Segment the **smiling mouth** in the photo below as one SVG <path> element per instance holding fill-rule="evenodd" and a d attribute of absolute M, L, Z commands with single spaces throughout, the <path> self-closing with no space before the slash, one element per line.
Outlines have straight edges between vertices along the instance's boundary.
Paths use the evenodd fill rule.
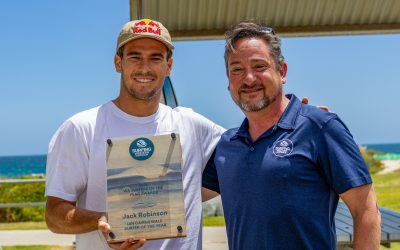
<path fill-rule="evenodd" d="M 152 78 L 134 77 L 134 79 L 136 82 L 143 83 L 148 83 L 154 81 L 154 79 Z"/>
<path fill-rule="evenodd" d="M 254 88 L 249 88 L 241 89 L 240 92 L 241 93 L 249 94 L 254 93 L 260 91 L 264 90 L 262 89 L 264 88 L 258 87 Z"/>

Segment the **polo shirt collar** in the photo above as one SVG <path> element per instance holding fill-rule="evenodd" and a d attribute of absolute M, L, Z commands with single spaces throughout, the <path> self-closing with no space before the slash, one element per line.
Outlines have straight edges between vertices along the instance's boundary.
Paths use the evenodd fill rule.
<path fill-rule="evenodd" d="M 296 120 L 301 109 L 301 103 L 299 99 L 293 94 L 287 94 L 286 97 L 291 100 L 290 101 L 284 112 L 278 121 L 278 123 L 274 126 L 278 126 L 283 129 L 294 129 L 295 127 Z"/>
<path fill-rule="evenodd" d="M 274 131 L 279 127 L 283 129 L 288 129 L 286 130 L 294 129 L 295 127 L 295 123 L 301 108 L 301 103 L 299 99 L 293 94 L 287 94 L 286 97 L 290 99 L 290 101 L 284 112 L 278 121 L 274 126 L 263 133 L 260 137 L 261 138 L 265 136 L 266 132 L 271 130 Z M 242 137 L 250 139 L 250 135 L 248 131 L 249 125 L 248 119 L 246 117 L 238 129 L 236 133 L 231 137 L 231 140 L 238 139 L 236 138 Z"/>

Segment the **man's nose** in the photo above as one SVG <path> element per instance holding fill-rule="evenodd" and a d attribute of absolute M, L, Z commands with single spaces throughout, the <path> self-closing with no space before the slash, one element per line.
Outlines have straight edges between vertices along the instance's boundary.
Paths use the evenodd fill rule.
<path fill-rule="evenodd" d="M 247 71 L 246 71 L 244 76 L 243 83 L 248 84 L 246 85 L 251 85 L 255 83 L 256 79 L 256 77 L 253 71 L 249 70 Z"/>
<path fill-rule="evenodd" d="M 150 65 L 149 62 L 150 61 L 144 60 L 140 63 L 139 71 L 143 73 L 146 73 L 151 71 Z"/>

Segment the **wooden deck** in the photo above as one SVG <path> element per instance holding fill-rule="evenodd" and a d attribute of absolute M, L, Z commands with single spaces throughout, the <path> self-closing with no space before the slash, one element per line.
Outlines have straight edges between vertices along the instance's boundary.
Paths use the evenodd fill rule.
<path fill-rule="evenodd" d="M 339 202 L 337 210 L 335 217 L 336 230 L 337 236 L 337 242 L 338 246 L 343 247 L 351 247 L 354 238 L 353 233 L 353 222 L 352 217 L 347 207 L 343 202 Z M 381 233 L 381 244 L 385 246 L 390 247 L 390 242 L 400 242 L 400 213 L 396 212 L 383 208 L 379 208 L 381 215 L 382 220 Z"/>

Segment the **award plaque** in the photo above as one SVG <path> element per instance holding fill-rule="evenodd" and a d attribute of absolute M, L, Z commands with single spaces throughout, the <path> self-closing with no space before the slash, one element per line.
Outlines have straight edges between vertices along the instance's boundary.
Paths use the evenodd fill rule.
<path fill-rule="evenodd" d="M 107 139 L 107 216 L 112 232 L 108 237 L 108 242 L 120 242 L 133 235 L 134 239 L 158 239 L 180 237 L 186 237 L 186 225 L 181 167 L 182 157 L 179 134 L 172 133 L 164 135 L 123 139 Z"/>

